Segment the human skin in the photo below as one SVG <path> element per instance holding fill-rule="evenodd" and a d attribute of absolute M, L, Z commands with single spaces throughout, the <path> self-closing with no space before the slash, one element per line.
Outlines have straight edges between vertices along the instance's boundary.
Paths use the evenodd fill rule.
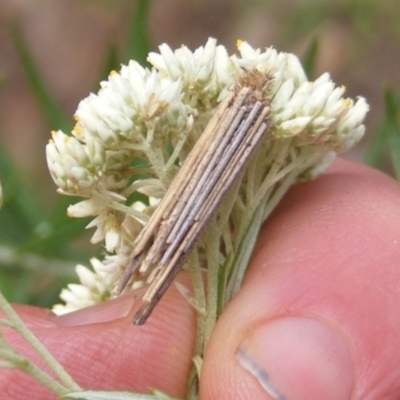
<path fill-rule="evenodd" d="M 271 399 L 254 375 L 245 369 L 237 356 L 239 349 L 244 350 L 270 378 L 274 387 L 286 400 L 395 400 L 400 398 L 400 189 L 397 182 L 379 172 L 355 163 L 339 160 L 319 179 L 293 186 L 263 227 L 241 290 L 224 311 L 217 324 L 205 352 L 200 382 L 200 400 L 249 399 Z M 195 312 L 172 285 L 144 326 L 133 326 L 131 319 L 140 302 L 140 291 L 91 308 L 57 318 L 46 310 L 16 304 L 15 309 L 37 336 L 64 366 L 82 388 L 145 391 L 151 386 L 174 396 L 184 398 L 195 334 Z M 2 370 L 0 374 L 0 399 L 49 400 L 57 397 L 19 372 Z M 6 332 L 7 341 L 37 360 L 13 332 Z M 183 274 L 178 278 L 188 284 L 188 278 Z"/>

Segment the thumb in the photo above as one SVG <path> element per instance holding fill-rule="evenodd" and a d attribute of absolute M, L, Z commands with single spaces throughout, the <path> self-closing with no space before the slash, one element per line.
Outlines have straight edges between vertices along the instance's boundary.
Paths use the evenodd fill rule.
<path fill-rule="evenodd" d="M 221 316 L 210 340 L 204 359 L 200 386 L 202 399 L 250 399 L 308 400 L 313 399 L 335 400 L 400 399 L 400 295 L 400 271 L 398 267 L 400 231 L 400 189 L 397 183 L 377 172 L 351 163 L 342 161 L 317 181 L 299 185 L 293 188 L 263 229 L 249 270 L 242 288 Z"/>

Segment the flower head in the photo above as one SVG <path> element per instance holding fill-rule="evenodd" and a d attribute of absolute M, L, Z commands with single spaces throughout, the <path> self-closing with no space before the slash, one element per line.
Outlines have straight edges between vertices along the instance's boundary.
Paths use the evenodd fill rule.
<path fill-rule="evenodd" d="M 143 67 L 132 60 L 118 72 L 112 71 L 107 81 L 101 82 L 99 92 L 81 101 L 75 114 L 76 124 L 70 136 L 60 131 L 54 132 L 46 150 L 48 164 L 51 175 L 62 193 L 84 197 L 82 201 L 69 207 L 68 214 L 73 217 L 94 216 L 88 227 L 96 228 L 92 242 L 104 241 L 107 254 L 104 261 L 92 260 L 93 273 L 80 266 L 77 270 L 81 286 L 71 286 L 61 295 L 68 308 L 99 301 L 105 297 L 124 270 L 135 239 L 165 193 L 173 178 L 200 136 L 221 101 L 245 72 L 254 69 L 269 77 L 270 83 L 266 92 L 270 106 L 270 116 L 268 137 L 253 158 L 233 199 L 227 199 L 227 211 L 221 211 L 216 218 L 221 246 L 219 259 L 223 265 L 228 259 L 228 253 L 236 254 L 255 211 L 260 204 L 276 204 L 275 193 L 280 194 L 293 182 L 314 177 L 324 171 L 336 154 L 347 150 L 361 138 L 364 132 L 363 120 L 368 110 L 367 102 L 361 97 L 355 101 L 343 97 L 345 87 L 336 87 L 328 74 L 324 74 L 314 81 L 309 81 L 297 57 L 271 48 L 263 50 L 252 48 L 247 42 L 238 41 L 238 55 L 229 56 L 225 48 L 211 38 L 194 52 L 183 46 L 173 51 L 167 44 L 160 45 L 159 53 L 150 53 L 148 57 L 151 69 Z M 202 266 L 207 266 L 207 243 L 200 243 L 199 257 Z"/>

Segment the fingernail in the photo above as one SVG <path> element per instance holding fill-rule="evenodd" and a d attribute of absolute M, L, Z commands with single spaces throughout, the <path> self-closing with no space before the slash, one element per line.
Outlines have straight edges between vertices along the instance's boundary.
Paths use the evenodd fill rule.
<path fill-rule="evenodd" d="M 236 353 L 236 358 L 241 366 L 252 375 L 271 398 L 277 400 L 308 400 L 313 399 L 336 400 L 345 400 L 351 398 L 353 386 L 353 364 L 347 344 L 343 336 L 329 325 L 314 319 L 303 317 L 286 317 L 276 319 L 256 328 L 241 344 Z"/>
<path fill-rule="evenodd" d="M 109 322 L 117 319 L 126 317 L 132 309 L 137 295 L 127 294 L 105 302 L 98 305 L 88 307 L 62 315 L 53 317 L 53 322 L 60 326 L 67 327 Z"/>

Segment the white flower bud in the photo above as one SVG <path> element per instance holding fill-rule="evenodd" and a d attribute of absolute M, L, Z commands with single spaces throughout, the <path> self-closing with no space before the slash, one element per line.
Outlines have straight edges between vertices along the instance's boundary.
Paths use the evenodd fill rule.
<path fill-rule="evenodd" d="M 49 170 L 55 182 L 64 192 L 74 194 L 84 194 L 97 183 L 99 175 L 102 169 L 102 165 L 91 159 L 87 146 L 83 144 L 73 137 L 66 135 L 60 131 L 53 132 L 53 136 L 46 147 L 46 153 Z"/>
<path fill-rule="evenodd" d="M 292 137 L 300 134 L 312 120 L 312 117 L 306 116 L 302 117 L 298 117 L 291 120 L 286 121 L 280 124 L 277 128 L 278 135 L 281 137 Z"/>
<path fill-rule="evenodd" d="M 70 217 L 80 218 L 84 217 L 97 215 L 103 207 L 95 200 L 93 199 L 87 199 L 89 200 L 84 200 L 75 204 L 71 205 L 67 208 L 67 215 Z"/>
<path fill-rule="evenodd" d="M 95 280 L 95 274 L 83 265 L 78 265 L 74 268 L 78 276 L 80 281 L 84 286 L 88 286 L 88 287 L 92 286 Z"/>

